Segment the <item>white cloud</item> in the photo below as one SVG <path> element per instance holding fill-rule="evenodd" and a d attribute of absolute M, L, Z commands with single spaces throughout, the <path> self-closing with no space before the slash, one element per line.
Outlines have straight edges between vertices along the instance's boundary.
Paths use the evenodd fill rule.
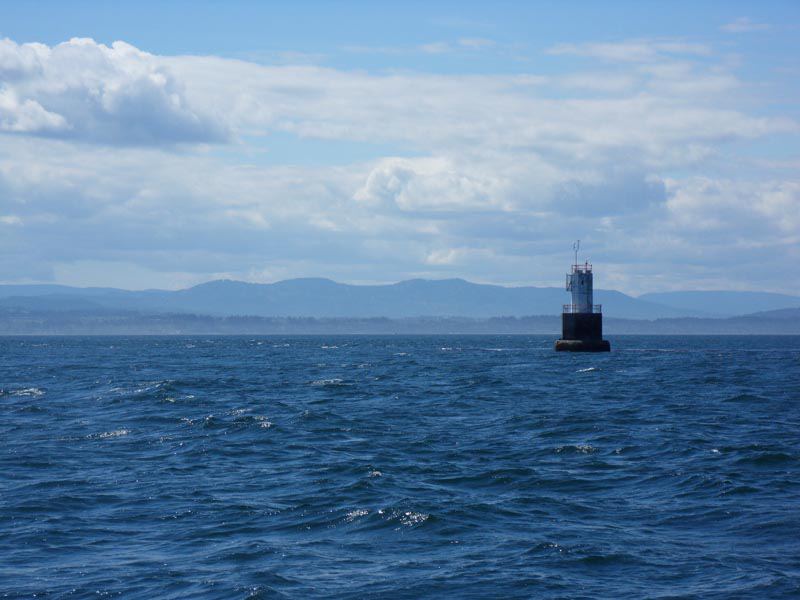
<path fill-rule="evenodd" d="M 707 56 L 711 54 L 711 48 L 707 44 L 688 42 L 677 40 L 651 40 L 645 39 L 620 42 L 573 44 L 558 44 L 547 49 L 547 53 L 553 55 L 572 55 L 600 59 L 608 61 L 631 62 L 648 62 L 676 55 Z"/>
<path fill-rule="evenodd" d="M 47 60 L 51 52 L 48 46 L 38 43 L 30 43 L 19 45 L 7 38 L 0 40 L 0 73 L 4 82 L 12 81 L 34 76 L 41 76 L 43 69 L 43 62 Z"/>
<path fill-rule="evenodd" d="M 727 179 L 720 180 L 703 177 L 695 177 L 687 180 L 670 182 L 671 194 L 667 207 L 672 225 L 681 230 L 706 234 L 717 232 L 739 239 L 759 237 L 764 233 L 772 243 L 797 244 L 800 240 L 800 181 L 771 180 L 756 182 L 745 182 Z M 709 239 L 712 243 L 720 241 L 720 235 L 713 235 Z"/>
<path fill-rule="evenodd" d="M 673 71 L 637 70 L 624 74 L 603 97 L 551 97 L 552 90 L 568 90 L 576 85 L 575 79 L 524 75 L 480 75 L 372 74 L 317 67 L 267 67 L 244 62 L 181 56 L 163 61 L 186 82 L 187 96 L 205 110 L 226 113 L 234 130 L 251 134 L 275 130 L 310 138 L 391 143 L 400 142 L 427 154 L 468 155 L 526 150 L 552 155 L 560 153 L 562 161 L 579 160 L 595 161 L 609 152 L 626 154 L 655 165 L 685 164 L 703 144 L 750 138 L 795 127 L 794 123 L 775 117 L 753 117 L 732 107 L 728 93 L 739 84 L 734 75 L 696 68 L 685 69 L 680 76 Z"/>
<path fill-rule="evenodd" d="M 355 199 L 368 205 L 398 208 L 404 211 L 475 210 L 502 209 L 502 182 L 496 177 L 492 177 L 481 169 L 474 171 L 466 165 L 459 167 L 449 160 L 441 158 L 431 158 L 411 159 L 393 158 L 381 161 L 369 174 L 363 186 L 354 195 Z"/>
<path fill-rule="evenodd" d="M 744 17 L 740 17 L 729 23 L 722 25 L 720 29 L 729 33 L 745 33 L 768 30 L 771 27 L 767 24 L 754 22 L 750 18 Z"/>
<path fill-rule="evenodd" d="M 153 56 L 123 42 L 116 42 L 109 47 L 89 39 L 74 38 L 51 48 L 41 44 L 19 44 L 7 39 L 0 42 L 0 130 L 116 144 L 165 144 L 223 141 L 226 136 L 226 127 L 222 121 L 197 112 L 189 105 L 180 81 Z"/>
<path fill-rule="evenodd" d="M 462 257 L 464 253 L 463 249 L 440 249 L 429 252 L 425 259 L 425 262 L 430 265 L 451 265 L 457 262 Z"/>
<path fill-rule="evenodd" d="M 23 133 L 54 133 L 66 131 L 70 128 L 63 116 L 47 111 L 36 100 L 25 99 L 21 102 L 13 90 L 0 89 L 0 131 Z"/>

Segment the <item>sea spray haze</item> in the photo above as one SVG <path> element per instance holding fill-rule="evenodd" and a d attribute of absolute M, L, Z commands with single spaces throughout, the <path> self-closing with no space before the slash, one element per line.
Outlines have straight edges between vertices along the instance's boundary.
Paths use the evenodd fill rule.
<path fill-rule="evenodd" d="M 62 337 L 0 339 L 0 587 L 7 598 L 459 597 L 578 598 L 617 597 L 789 598 L 800 594 L 800 337 L 616 337 L 609 355 L 554 354 L 551 336 L 306 337 Z"/>

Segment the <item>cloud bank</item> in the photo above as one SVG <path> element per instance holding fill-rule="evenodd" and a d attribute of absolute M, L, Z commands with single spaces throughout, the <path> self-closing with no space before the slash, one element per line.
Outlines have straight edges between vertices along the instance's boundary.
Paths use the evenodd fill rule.
<path fill-rule="evenodd" d="M 785 267 L 763 267 L 768 257 L 798 258 L 800 193 L 796 169 L 778 172 L 735 155 L 737 147 L 778 135 L 798 136 L 797 122 L 753 107 L 751 88 L 710 45 L 660 39 L 556 46 L 545 54 L 553 60 L 575 55 L 588 62 L 559 74 L 474 75 L 351 71 L 308 65 L 266 65 L 217 57 L 152 55 L 119 41 L 109 47 L 82 38 L 56 45 L 0 43 L 0 232 L 0 278 L 96 282 L 97 264 L 130 265 L 139 285 L 179 286 L 220 276 L 259 280 L 311 275 L 350 281 L 391 281 L 411 277 L 459 276 L 493 282 L 560 285 L 572 238 L 581 237 L 602 268 L 604 286 L 635 291 L 699 287 L 787 289 Z M 302 144 L 380 145 L 372 158 L 353 160 L 333 153 L 318 165 L 281 160 L 281 140 L 288 137 Z M 800 275 L 795 259 L 788 270 Z"/>

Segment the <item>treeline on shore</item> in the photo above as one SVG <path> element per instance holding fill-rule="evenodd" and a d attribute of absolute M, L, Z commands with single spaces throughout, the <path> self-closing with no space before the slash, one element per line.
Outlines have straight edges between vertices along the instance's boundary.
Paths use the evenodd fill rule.
<path fill-rule="evenodd" d="M 346 334 L 542 334 L 558 336 L 561 326 L 560 316 L 550 315 L 519 317 L 497 317 L 482 319 L 455 317 L 371 318 L 260 317 L 250 316 L 215 316 L 179 313 L 146 313 L 131 311 L 88 312 L 84 311 L 37 311 L 7 310 L 0 312 L 0 335 L 193 335 Z M 669 318 L 652 320 L 609 318 L 604 319 L 605 334 L 703 335 L 738 334 L 800 335 L 800 318 L 751 315 L 727 318 Z"/>

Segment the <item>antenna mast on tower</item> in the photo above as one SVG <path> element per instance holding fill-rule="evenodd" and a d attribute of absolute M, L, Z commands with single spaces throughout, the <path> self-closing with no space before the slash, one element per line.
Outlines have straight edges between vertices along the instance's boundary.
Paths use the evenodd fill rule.
<path fill-rule="evenodd" d="M 575 254 L 575 259 L 573 264 L 576 265 L 578 264 L 577 259 L 578 261 L 578 253 L 580 246 L 580 240 L 578 240 L 573 244 L 574 256 Z"/>

